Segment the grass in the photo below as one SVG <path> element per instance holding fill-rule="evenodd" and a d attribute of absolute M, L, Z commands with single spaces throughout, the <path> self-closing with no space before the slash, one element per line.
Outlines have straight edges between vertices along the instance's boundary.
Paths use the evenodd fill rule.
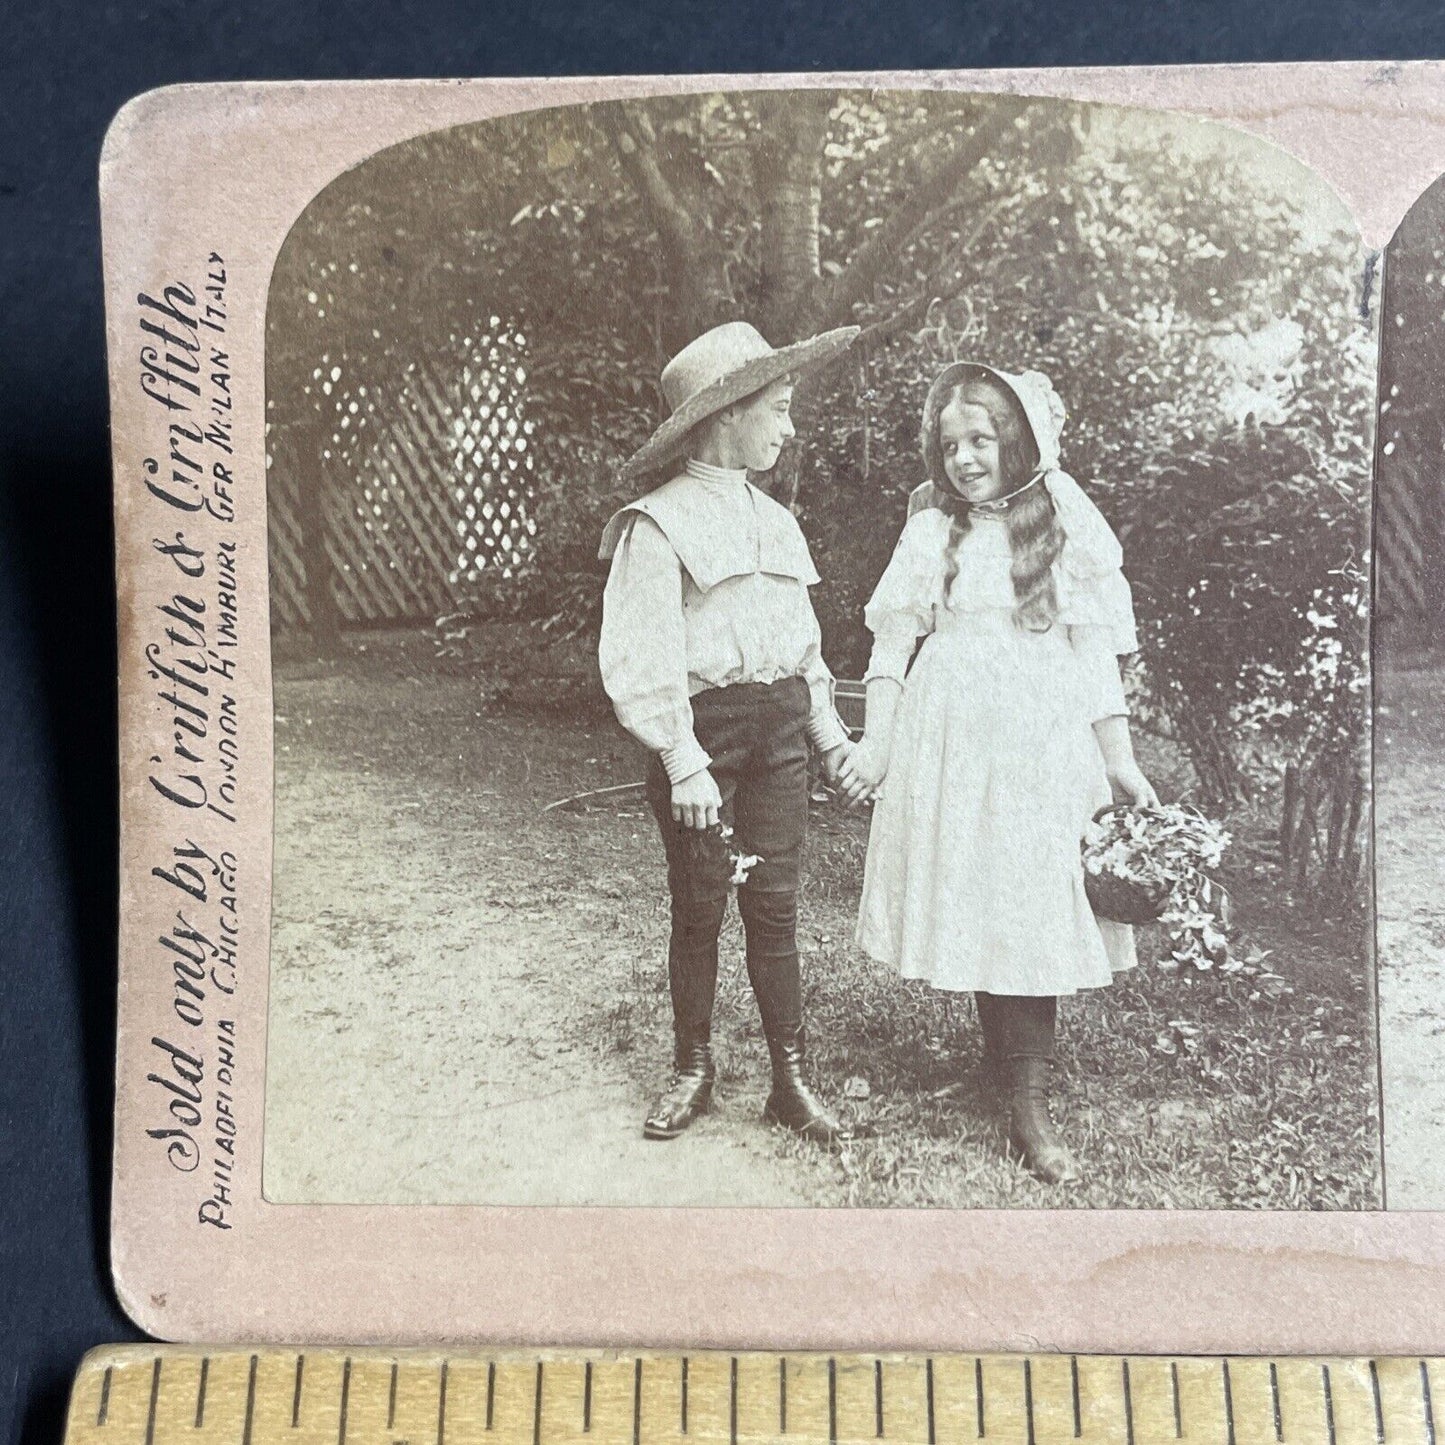
<path fill-rule="evenodd" d="M 1257 996 L 1245 976 L 1165 974 L 1152 963 L 1166 951 L 1156 929 L 1141 932 L 1140 967 L 1107 988 L 1064 1001 L 1055 1112 L 1089 1176 L 1083 1187 L 1041 1186 L 1004 1156 L 1002 1124 L 977 1071 L 979 1042 L 971 1000 L 898 979 L 851 944 L 867 819 L 829 804 L 815 806 L 799 912 L 812 1076 L 820 1092 L 865 1133 L 832 1155 L 775 1130 L 769 1144 L 815 1178 L 818 1203 L 865 1206 L 1361 1209 L 1379 1205 L 1379 1121 L 1367 933 L 1363 920 L 1333 921 L 1282 890 L 1263 816 L 1229 818 L 1236 839 L 1225 880 L 1235 899 L 1234 937 L 1239 949 L 1263 952 L 1291 989 L 1277 999 Z M 570 949 L 537 985 L 553 996 L 559 1037 L 600 1055 L 645 1095 L 664 1082 L 671 1044 L 666 982 L 667 895 L 656 828 L 639 795 L 623 793 L 542 814 L 546 802 L 642 776 L 637 748 L 605 717 L 482 702 L 470 677 L 435 668 L 423 640 L 392 637 L 357 643 L 337 667 L 296 662 L 277 669 L 308 715 L 287 721 L 287 734 L 360 770 L 400 777 L 437 820 L 439 858 L 449 829 L 484 825 L 499 838 L 491 875 L 477 880 L 478 899 L 527 914 L 568 919 Z M 744 966 L 740 925 L 732 908 L 725 926 L 715 1026 L 722 1098 L 743 1126 L 766 1092 L 765 1050 Z M 1142 762 L 1167 797 L 1183 792 L 1188 778 L 1166 749 L 1141 743 Z"/>
<path fill-rule="evenodd" d="M 1233 879 L 1242 941 L 1272 950 L 1270 964 L 1289 979 L 1292 992 L 1269 1001 L 1238 975 L 1167 975 L 1151 964 L 1165 949 L 1156 929 L 1143 933 L 1140 966 L 1107 989 L 1077 996 L 1063 1004 L 1056 1112 L 1090 1177 L 1085 1187 L 1060 1190 L 1038 1184 L 1005 1157 L 1003 1123 L 979 1070 L 980 1043 L 971 999 L 895 978 L 851 946 L 852 906 L 867 838 L 860 819 L 816 810 L 801 908 L 806 1000 L 814 1082 L 847 1119 L 867 1132 L 839 1151 L 840 1204 L 872 1206 L 1352 1209 L 1378 1204 L 1378 1124 L 1368 997 L 1360 962 L 1365 941 L 1357 928 L 1355 958 L 1340 930 L 1312 923 L 1309 909 L 1279 898 L 1267 869 L 1255 880 Z M 597 979 L 607 992 L 575 1027 L 642 1082 L 658 1081 L 666 1066 L 670 1021 L 658 958 L 663 928 L 642 926 L 627 966 Z M 761 1072 L 764 1047 L 741 956 L 741 931 L 730 913 L 715 1026 L 723 1090 Z M 786 1140 L 780 1146 L 807 1159 L 811 1147 Z"/>

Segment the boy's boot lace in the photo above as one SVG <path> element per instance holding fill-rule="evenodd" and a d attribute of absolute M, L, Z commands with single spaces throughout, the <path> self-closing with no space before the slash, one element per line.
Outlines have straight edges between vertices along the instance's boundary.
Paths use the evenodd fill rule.
<path fill-rule="evenodd" d="M 1019 1153 L 1026 1168 L 1042 1182 L 1053 1184 L 1081 1182 L 1083 1176 L 1079 1165 L 1058 1135 L 1048 1106 L 1048 1083 L 1053 1060 L 1043 1056 L 1014 1054 L 1008 1060 L 1010 1083 L 1009 1114 L 1009 1139 L 1011 1147 Z"/>
<path fill-rule="evenodd" d="M 842 1126 L 807 1085 L 803 1077 L 806 1049 L 803 1028 L 799 1025 L 778 1028 L 768 1034 L 768 1044 L 772 1064 L 773 1084 L 764 1109 L 764 1119 L 769 1123 L 785 1127 L 814 1142 L 830 1145 L 844 1136 Z"/>
<path fill-rule="evenodd" d="M 710 1029 L 704 1027 L 700 1029 L 680 1030 L 676 1037 L 673 1077 L 668 1087 L 653 1104 L 644 1122 L 643 1133 L 646 1138 L 660 1140 L 676 1138 L 700 1116 L 709 1111 L 715 1077 L 715 1069 L 710 1046 Z"/>

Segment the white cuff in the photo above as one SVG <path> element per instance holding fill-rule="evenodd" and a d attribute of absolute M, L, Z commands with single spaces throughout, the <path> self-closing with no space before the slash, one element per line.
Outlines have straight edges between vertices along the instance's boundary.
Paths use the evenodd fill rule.
<path fill-rule="evenodd" d="M 670 783 L 676 784 L 708 767 L 712 759 L 696 740 L 695 736 L 690 735 L 677 744 L 661 750 L 660 759 Z"/>
<path fill-rule="evenodd" d="M 834 708 L 819 708 L 810 717 L 806 726 L 807 736 L 817 750 L 826 753 L 849 741 L 849 733 Z"/>

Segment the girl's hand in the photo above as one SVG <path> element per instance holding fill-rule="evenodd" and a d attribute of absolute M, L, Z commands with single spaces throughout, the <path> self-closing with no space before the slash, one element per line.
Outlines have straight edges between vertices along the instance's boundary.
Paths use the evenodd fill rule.
<path fill-rule="evenodd" d="M 710 771 L 705 768 L 674 784 L 671 791 L 671 811 L 673 819 L 684 827 L 701 830 L 715 826 L 719 823 L 722 801 L 719 789 Z"/>
<path fill-rule="evenodd" d="M 1108 779 L 1116 802 L 1120 802 L 1143 808 L 1158 807 L 1160 800 L 1154 788 L 1133 759 L 1106 770 Z"/>
<path fill-rule="evenodd" d="M 844 762 L 854 749 L 855 744 L 850 740 L 836 746 L 821 755 L 821 763 L 826 781 L 835 787 L 839 781 L 840 770 Z"/>
<path fill-rule="evenodd" d="M 875 800 L 888 769 L 888 757 L 865 735 L 843 761 L 839 771 L 838 786 L 851 807 L 867 800 Z"/>

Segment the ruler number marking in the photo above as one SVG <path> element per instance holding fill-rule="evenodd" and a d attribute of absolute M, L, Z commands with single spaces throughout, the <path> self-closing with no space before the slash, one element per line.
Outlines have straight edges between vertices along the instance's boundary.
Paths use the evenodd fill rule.
<path fill-rule="evenodd" d="M 536 1367 L 534 1398 L 533 1445 L 541 1445 L 541 1436 L 543 1401 L 543 1390 L 544 1368 L 543 1362 L 538 1360 Z"/>
<path fill-rule="evenodd" d="M 203 1357 L 200 1368 L 197 1395 L 196 1410 L 194 1418 L 194 1428 L 200 1429 L 204 1422 L 204 1416 L 209 1370 L 209 1357 Z"/>
<path fill-rule="evenodd" d="M 1321 1365 L 1326 1420 L 1328 1437 L 1330 1445 L 1336 1445 L 1336 1430 L 1330 1370 L 1328 1365 Z"/>
<path fill-rule="evenodd" d="M 1436 1431 L 1430 1380 L 1427 1363 L 1421 1359 L 1420 1366 L 1420 1373 L 1423 1409 L 1426 1431 L 1427 1445 L 1436 1445 Z"/>
<path fill-rule="evenodd" d="M 1274 1431 L 1276 1442 L 1282 1443 L 1284 1439 L 1281 1396 L 1280 1394 L 1277 1364 L 1272 1361 L 1269 1368 Z"/>
<path fill-rule="evenodd" d="M 298 1355 L 296 1361 L 291 1420 L 292 1429 L 299 1427 L 305 1360 L 304 1355 Z"/>
<path fill-rule="evenodd" d="M 1126 1428 L 1126 1439 L 1129 1445 L 1135 1445 L 1135 1435 L 1132 1402 L 1131 1380 L 1128 1359 L 1121 1361 L 1122 1367 L 1122 1376 L 1123 1398 Z"/>
<path fill-rule="evenodd" d="M 1379 1445 L 1385 1445 L 1385 1428 L 1380 1380 L 1376 1360 L 1370 1359 L 1369 1368 L 1374 1408 L 1375 1437 Z"/>

